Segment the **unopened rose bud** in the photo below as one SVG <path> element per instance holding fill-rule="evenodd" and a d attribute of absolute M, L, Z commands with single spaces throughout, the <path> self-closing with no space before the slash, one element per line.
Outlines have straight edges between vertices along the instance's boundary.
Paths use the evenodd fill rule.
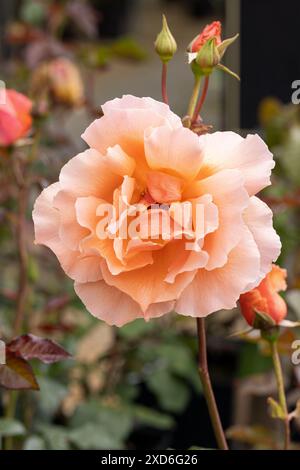
<path fill-rule="evenodd" d="M 216 42 L 216 38 L 213 37 L 206 42 L 201 48 L 192 64 L 192 68 L 195 74 L 202 76 L 202 75 L 206 76 L 211 74 L 215 66 L 219 64 L 220 60 L 220 56 L 217 47 Z"/>
<path fill-rule="evenodd" d="M 160 58 L 162 62 L 166 63 L 171 60 L 173 56 L 177 50 L 177 45 L 175 40 L 168 26 L 167 21 L 165 15 L 163 15 L 162 24 L 162 30 L 158 35 L 154 44 L 155 45 L 155 49 Z"/>
<path fill-rule="evenodd" d="M 233 76 L 239 80 L 238 75 L 233 72 L 222 64 L 220 62 L 229 46 L 238 38 L 238 34 L 231 38 L 226 39 L 222 41 L 221 36 L 221 24 L 219 21 L 215 21 L 206 26 L 202 32 L 192 40 L 187 49 L 188 53 L 188 60 L 191 65 L 193 72 L 196 76 L 210 75 L 215 68 L 220 70 Z"/>
<path fill-rule="evenodd" d="M 240 296 L 240 305 L 242 314 L 250 326 L 263 330 L 278 324 L 284 319 L 287 314 L 287 307 L 285 301 L 278 293 L 280 291 L 286 289 L 286 269 L 281 269 L 278 265 L 273 265 L 271 270 L 256 288 Z"/>

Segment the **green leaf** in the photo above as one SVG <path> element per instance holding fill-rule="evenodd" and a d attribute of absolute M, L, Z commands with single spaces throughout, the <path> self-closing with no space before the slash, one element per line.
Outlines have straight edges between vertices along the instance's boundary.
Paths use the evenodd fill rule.
<path fill-rule="evenodd" d="M 45 450 L 46 448 L 46 444 L 43 438 L 37 435 L 32 435 L 26 439 L 23 446 L 23 450 Z"/>
<path fill-rule="evenodd" d="M 37 432 L 41 433 L 46 442 L 47 449 L 54 450 L 66 450 L 70 449 L 70 446 L 68 434 L 68 429 L 62 426 L 51 425 L 45 424 L 40 424 L 37 428 Z"/>
<path fill-rule="evenodd" d="M 172 375 L 165 369 L 161 369 L 152 372 L 146 379 L 147 385 L 150 390 L 156 397 L 160 406 L 164 409 L 168 411 L 175 412 L 179 412 L 183 410 L 186 406 L 189 398 L 189 391 L 187 387 L 183 382 Z"/>
<path fill-rule="evenodd" d="M 138 339 L 142 336 L 148 333 L 156 327 L 156 323 L 152 321 L 146 322 L 142 319 L 138 319 L 118 329 L 118 334 L 123 338 L 129 340 L 133 340 Z"/>
<path fill-rule="evenodd" d="M 40 388 L 40 392 L 38 398 L 38 405 L 43 414 L 48 416 L 52 416 L 56 412 L 65 396 L 67 395 L 68 391 L 67 387 L 63 385 L 57 381 L 44 377 L 39 377 Z"/>
<path fill-rule="evenodd" d="M 136 419 L 140 424 L 147 425 L 151 427 L 164 430 L 167 429 L 171 429 L 174 425 L 174 420 L 172 417 L 149 408 L 142 406 L 134 406 L 133 413 Z"/>
<path fill-rule="evenodd" d="M 106 407 L 98 401 L 94 400 L 88 403 L 84 403 L 77 408 L 70 422 L 71 426 L 75 428 L 78 428 L 87 424 L 92 423 L 105 429 L 106 433 L 113 436 L 117 441 L 121 441 L 127 438 L 133 426 L 133 417 L 128 409 L 119 407 L 117 408 Z"/>
<path fill-rule="evenodd" d="M 1 437 L 14 436 L 24 435 L 26 432 L 26 430 L 22 423 L 18 421 L 11 419 L 4 418 L 0 418 L 0 435 Z"/>
<path fill-rule="evenodd" d="M 242 345 L 241 350 L 239 357 L 238 371 L 237 374 L 239 378 L 247 377 L 251 375 L 263 373 L 272 369 L 272 360 L 270 357 L 264 356 L 261 354 L 256 344 L 246 343 Z"/>
<path fill-rule="evenodd" d="M 147 56 L 146 52 L 133 38 L 127 37 L 123 37 L 112 44 L 111 49 L 114 54 L 122 58 L 130 59 L 138 61 L 144 60 Z"/>
<path fill-rule="evenodd" d="M 103 450 L 122 449 L 123 447 L 122 442 L 119 440 L 117 435 L 111 434 L 104 424 L 96 423 L 86 423 L 86 424 L 78 428 L 71 431 L 68 436 L 70 440 L 74 445 L 80 449 L 99 449 Z"/>

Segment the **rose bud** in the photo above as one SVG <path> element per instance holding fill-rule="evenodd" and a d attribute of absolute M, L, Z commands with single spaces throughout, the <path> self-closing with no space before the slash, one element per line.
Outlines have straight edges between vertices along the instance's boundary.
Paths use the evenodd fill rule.
<path fill-rule="evenodd" d="M 9 146 L 26 135 L 30 128 L 32 123 L 32 118 L 30 113 L 32 108 L 32 102 L 24 95 L 12 89 L 8 89 L 3 94 L 5 98 L 5 102 L 0 105 L 0 146 Z"/>
<path fill-rule="evenodd" d="M 214 68 L 217 68 L 239 79 L 237 75 L 222 64 L 220 62 L 227 49 L 237 38 L 238 34 L 231 38 L 226 39 L 222 42 L 221 35 L 221 24 L 219 21 L 215 21 L 206 26 L 202 32 L 192 40 L 187 49 L 188 53 L 188 60 L 192 65 L 193 73 L 198 76 L 209 75 L 213 72 Z"/>
<path fill-rule="evenodd" d="M 82 104 L 84 100 L 84 89 L 82 80 L 78 69 L 76 65 L 68 59 L 61 57 L 42 64 L 36 69 L 33 75 L 31 85 L 33 95 L 37 98 L 45 100 L 48 95 L 55 103 L 56 103 L 68 106 L 77 106 Z"/>
<path fill-rule="evenodd" d="M 216 43 L 217 45 L 221 44 L 221 33 L 222 27 L 220 21 L 215 21 L 210 24 L 206 26 L 200 34 L 199 34 L 192 40 L 187 49 L 189 53 L 197 53 L 208 40 L 214 37 L 216 39 Z"/>
<path fill-rule="evenodd" d="M 272 269 L 260 283 L 257 287 L 246 293 L 241 295 L 239 301 L 242 314 L 250 326 L 256 326 L 257 314 L 267 322 L 269 319 L 269 324 L 277 325 L 287 316 L 287 306 L 283 298 L 277 292 L 287 289 L 286 281 L 287 271 L 274 264 L 273 263 Z"/>
<path fill-rule="evenodd" d="M 165 63 L 172 59 L 173 55 L 177 52 L 177 45 L 175 40 L 168 26 L 167 21 L 165 15 L 163 15 L 162 24 L 162 30 L 158 35 L 154 44 L 155 45 L 155 49 L 161 60 Z"/>

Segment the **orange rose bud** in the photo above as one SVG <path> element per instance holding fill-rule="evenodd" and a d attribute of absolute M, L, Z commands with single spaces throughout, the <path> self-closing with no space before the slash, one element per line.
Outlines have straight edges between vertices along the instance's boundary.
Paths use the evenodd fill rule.
<path fill-rule="evenodd" d="M 32 107 L 32 102 L 24 95 L 12 89 L 8 89 L 2 93 L 5 99 L 3 103 L 0 103 L 0 146 L 7 147 L 26 135 L 30 128 L 32 123 L 31 111 Z"/>
<path fill-rule="evenodd" d="M 221 34 L 222 27 L 220 21 L 215 21 L 206 26 L 202 32 L 192 40 L 187 49 L 188 55 L 188 61 L 191 65 L 192 70 L 195 76 L 201 77 L 210 75 L 214 70 L 216 68 L 230 75 L 239 80 L 238 75 L 223 65 L 221 61 L 228 47 L 238 38 L 238 34 L 231 38 L 228 38 L 222 41 Z"/>
<path fill-rule="evenodd" d="M 194 52 L 192 53 L 198 52 L 207 41 L 212 38 L 216 38 L 216 43 L 218 46 L 221 42 L 221 35 L 222 27 L 220 21 L 215 21 L 205 27 L 202 32 L 193 39 L 187 48 L 188 52 Z"/>
<path fill-rule="evenodd" d="M 239 300 L 242 314 L 250 326 L 254 326 L 255 320 L 258 312 L 270 318 L 272 322 L 277 325 L 287 316 L 287 306 L 283 298 L 278 293 L 279 291 L 286 290 L 286 278 L 287 274 L 286 270 L 279 267 L 279 266 L 272 264 L 272 269 L 261 282 L 259 286 L 248 292 L 241 295 Z"/>

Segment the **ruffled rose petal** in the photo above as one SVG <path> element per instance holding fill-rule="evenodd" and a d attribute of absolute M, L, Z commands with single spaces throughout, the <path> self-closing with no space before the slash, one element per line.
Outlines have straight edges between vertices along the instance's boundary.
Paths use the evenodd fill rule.
<path fill-rule="evenodd" d="M 74 288 L 76 293 L 91 314 L 97 318 L 102 320 L 111 325 L 115 325 L 119 327 L 138 318 L 143 317 L 142 311 L 137 303 L 127 295 L 114 287 L 109 286 L 103 281 L 97 281 L 99 282 L 81 283 L 75 282 Z"/>
<path fill-rule="evenodd" d="M 188 315 L 196 317 L 204 317 L 221 309 L 230 309 L 235 307 L 240 294 L 247 285 L 258 277 L 260 268 L 260 255 L 258 249 L 251 233 L 245 226 L 243 232 L 240 242 L 229 254 L 227 263 L 223 267 L 209 271 L 205 269 L 200 269 L 197 273 L 193 281 L 182 293 L 175 306 L 175 311 L 183 315 Z"/>
<path fill-rule="evenodd" d="M 69 249 L 74 250 L 78 250 L 79 244 L 82 239 L 89 234 L 88 230 L 80 225 L 79 224 L 76 217 L 75 205 L 76 199 L 73 194 L 63 190 L 58 192 L 53 201 L 53 207 L 58 210 L 60 217 L 59 233 L 59 237 L 62 241 Z"/>
<path fill-rule="evenodd" d="M 180 118 L 174 113 L 170 110 L 169 106 L 164 103 L 160 102 L 149 97 L 137 97 L 130 95 L 123 95 L 123 98 L 116 98 L 112 100 L 106 102 L 102 107 L 104 114 L 109 114 L 112 110 L 131 109 L 139 109 L 154 110 L 158 114 L 167 120 L 170 125 L 175 128 L 178 127 L 182 127 L 182 123 Z"/>
<path fill-rule="evenodd" d="M 156 251 L 152 253 L 153 257 L 153 264 L 134 271 L 124 272 L 114 277 L 109 270 L 104 266 L 102 266 L 102 272 L 104 280 L 110 285 L 116 287 L 128 295 L 138 303 L 144 312 L 148 309 L 151 304 L 160 302 L 169 301 L 176 299 L 193 278 L 196 272 L 186 272 L 178 275 L 173 283 L 168 283 L 164 280 L 168 272 L 168 267 L 178 254 L 178 249 L 182 244 L 182 239 L 168 244 L 160 251 Z"/>
<path fill-rule="evenodd" d="M 189 180 L 195 177 L 199 171 L 203 158 L 202 146 L 201 148 L 199 137 L 189 129 L 183 127 L 176 129 L 171 129 L 167 126 L 161 126 L 148 130 L 145 134 L 145 151 L 147 162 L 151 169 L 156 170 L 165 170 L 173 172 Z"/>
<path fill-rule="evenodd" d="M 57 257 L 64 271 L 73 279 L 82 282 L 95 281 L 102 278 L 100 260 L 99 256 L 82 256 L 79 251 L 70 250 L 61 240 L 58 233 L 60 221 L 59 211 L 53 207 L 53 201 L 56 195 L 60 190 L 60 183 L 55 183 L 44 189 L 37 199 L 34 206 L 33 215 L 35 230 L 35 243 L 43 244 L 52 250 Z"/>
<path fill-rule="evenodd" d="M 204 164 L 213 168 L 215 172 L 224 169 L 238 169 L 243 173 L 245 180 L 245 186 L 250 196 L 254 195 L 261 190 L 270 184 L 270 179 L 271 171 L 275 164 L 272 154 L 262 139 L 257 134 L 253 135 L 248 135 L 245 139 L 233 132 L 218 132 L 211 134 L 207 134 L 200 137 L 200 141 L 203 146 L 204 158 Z"/>
<path fill-rule="evenodd" d="M 260 252 L 261 261 L 260 268 L 260 275 L 255 284 L 247 285 L 247 291 L 257 286 L 259 283 L 271 269 L 272 265 L 272 262 L 276 261 L 281 251 L 281 244 L 280 239 L 273 227 L 273 214 L 269 207 L 262 201 L 254 196 L 250 198 L 249 205 L 244 213 L 244 219 L 254 238 Z"/>
<path fill-rule="evenodd" d="M 77 197 L 82 196 L 95 196 L 106 200 L 111 201 L 113 192 L 122 182 L 122 178 L 119 176 L 114 174 L 105 163 L 102 156 L 97 151 L 92 149 L 88 149 L 73 158 L 62 168 L 59 179 L 61 186 L 61 188 L 68 192 L 75 194 Z"/>
<path fill-rule="evenodd" d="M 244 179 L 242 173 L 237 170 L 223 170 L 205 179 L 192 183 L 190 187 L 186 191 L 186 197 L 194 197 L 200 194 L 208 194 L 212 195 L 213 203 L 218 207 L 218 229 L 206 236 L 203 249 L 209 253 L 209 260 L 206 267 L 208 271 L 222 266 L 226 263 L 229 252 L 235 247 L 242 237 L 244 224 L 243 217 L 243 213 L 249 202 L 249 197 L 247 192 L 244 187 Z"/>

